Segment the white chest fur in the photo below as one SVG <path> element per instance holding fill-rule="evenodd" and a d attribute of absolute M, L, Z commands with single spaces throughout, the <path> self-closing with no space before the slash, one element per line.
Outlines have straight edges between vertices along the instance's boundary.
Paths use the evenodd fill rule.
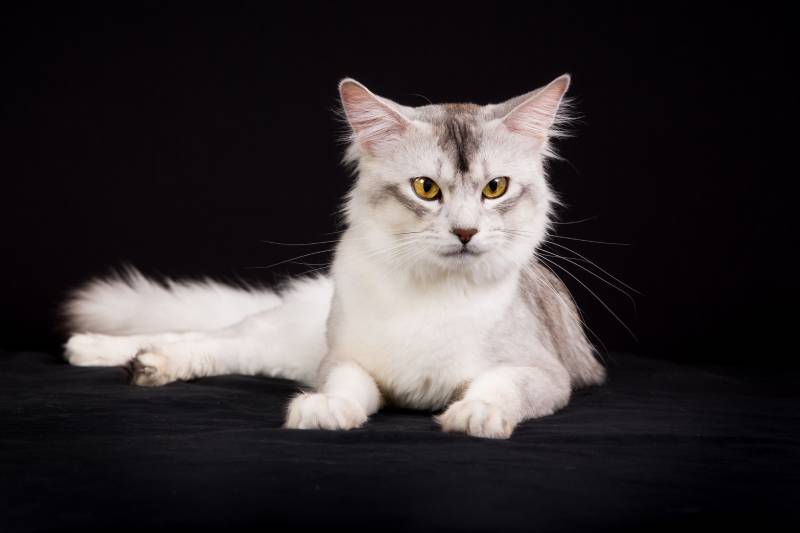
<path fill-rule="evenodd" d="M 349 265 L 347 256 L 339 255 L 334 273 L 336 288 L 336 301 L 329 324 L 329 346 L 336 356 L 355 360 L 371 374 L 388 400 L 392 403 L 412 408 L 435 409 L 442 407 L 488 365 L 487 352 L 492 349 L 492 333 L 505 315 L 517 288 L 517 276 L 484 286 L 460 282 L 416 284 L 392 276 L 370 264 L 358 261 Z"/>

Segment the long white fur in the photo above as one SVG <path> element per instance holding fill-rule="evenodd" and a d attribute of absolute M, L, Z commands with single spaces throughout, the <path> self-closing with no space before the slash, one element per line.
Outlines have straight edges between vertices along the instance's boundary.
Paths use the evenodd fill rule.
<path fill-rule="evenodd" d="M 603 371 L 594 359 L 581 361 L 575 377 L 545 340 L 545 324 L 520 291 L 535 250 L 546 234 L 553 196 L 545 180 L 543 162 L 549 153 L 548 132 L 558 124 L 558 108 L 570 79 L 562 77 L 540 90 L 500 105 L 484 106 L 482 113 L 484 140 L 475 159 L 484 161 L 488 175 L 512 175 L 507 196 L 527 192 L 524 205 L 504 215 L 455 181 L 456 169 L 444 157 L 433 136 L 437 107 L 407 108 L 375 95 L 356 82 L 346 79 L 339 89 L 354 134 L 346 158 L 358 165 L 358 178 L 344 205 L 348 226 L 339 243 L 330 276 L 296 280 L 280 293 L 239 289 L 207 281 L 154 283 L 132 270 L 120 278 L 96 281 L 76 293 L 65 308 L 74 334 L 66 345 L 66 358 L 76 365 L 130 365 L 135 385 L 156 385 L 203 376 L 237 373 L 282 376 L 313 386 L 317 392 L 300 394 L 288 404 L 286 426 L 292 428 L 348 429 L 360 426 L 386 402 L 421 409 L 446 409 L 437 419 L 445 430 L 492 438 L 507 438 L 519 422 L 553 413 L 568 402 L 573 384 L 602 382 Z M 383 201 L 379 191 L 415 176 L 437 176 L 448 195 L 440 210 L 418 217 L 398 201 Z M 481 256 L 455 257 L 443 255 L 462 246 L 450 231 L 454 227 L 480 228 L 470 245 Z M 407 189 L 401 192 L 423 209 L 435 209 Z M 508 226 L 525 229 L 512 237 L 500 230 Z M 560 315 L 570 315 L 564 300 Z M 574 327 L 569 333 L 583 337 Z"/>
<path fill-rule="evenodd" d="M 134 272 L 125 279 L 105 279 L 102 293 L 91 293 L 92 284 L 68 303 L 68 314 L 85 304 L 88 294 L 98 298 L 122 301 L 118 307 L 108 306 L 107 324 L 127 324 L 128 329 L 109 331 L 98 327 L 99 322 L 93 322 L 95 329 L 77 329 L 65 346 L 65 354 L 70 363 L 82 366 L 114 366 L 126 364 L 143 351 L 159 352 L 165 355 L 163 372 L 149 384 L 163 384 L 180 379 L 236 373 L 285 377 L 310 385 L 315 382 L 316 369 L 326 350 L 325 327 L 334 287 L 328 277 L 312 277 L 295 280 L 279 295 L 273 293 L 253 294 L 250 302 L 238 307 L 239 317 L 231 322 L 239 300 L 247 296 L 246 292 L 226 292 L 227 286 L 209 281 L 203 282 L 209 294 L 196 299 L 190 298 L 202 294 L 201 285 L 175 285 L 183 291 L 174 295 L 171 289 L 157 285 L 147 286 L 155 291 L 147 302 L 152 311 L 163 317 L 165 323 L 183 326 L 167 332 L 151 330 L 149 316 L 139 324 L 135 322 L 137 316 L 125 310 L 124 303 L 131 300 L 138 307 L 142 302 L 131 298 L 130 277 L 142 277 Z M 216 304 L 202 299 L 221 295 L 235 295 L 223 306 L 228 314 L 217 325 L 213 325 Z M 78 317 L 89 316 L 80 312 L 70 322 L 79 324 Z M 86 308 L 93 310 L 101 302 L 93 301 Z M 211 304 L 199 309 L 189 309 L 199 303 Z"/>
<path fill-rule="evenodd" d="M 191 281 L 178 281 L 167 279 L 160 283 L 147 278 L 134 268 L 128 267 L 109 277 L 95 279 L 72 294 L 64 309 L 70 331 L 102 332 L 113 335 L 128 335 L 169 331 L 174 332 L 217 329 L 237 323 L 248 315 L 278 306 L 282 300 L 273 290 L 235 287 L 210 280 Z"/>

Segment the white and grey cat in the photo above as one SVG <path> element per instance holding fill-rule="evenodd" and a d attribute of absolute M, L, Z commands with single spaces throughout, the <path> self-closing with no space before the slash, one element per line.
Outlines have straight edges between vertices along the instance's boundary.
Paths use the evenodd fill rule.
<path fill-rule="evenodd" d="M 563 99 L 571 78 L 565 74 L 539 89 L 497 105 L 450 104 L 407 107 L 376 95 L 351 78 L 339 83 L 341 102 L 352 133 L 345 160 L 355 165 L 358 178 L 345 200 L 346 229 L 338 242 L 329 276 L 297 279 L 280 292 L 234 288 L 208 281 L 155 283 L 134 271 L 117 278 L 96 280 L 76 292 L 65 307 L 73 335 L 66 344 L 66 358 L 74 365 L 128 365 L 135 385 L 154 386 L 200 377 L 235 373 L 286 377 L 314 387 L 315 391 L 296 395 L 287 406 L 286 428 L 347 429 L 359 427 L 384 404 L 444 412 L 436 418 L 444 430 L 491 438 L 508 438 L 520 421 L 550 415 L 567 404 L 573 388 L 603 382 L 605 370 L 596 360 L 570 296 L 563 284 L 538 261 L 536 251 L 549 230 L 553 195 L 546 180 L 544 164 L 563 118 Z"/>

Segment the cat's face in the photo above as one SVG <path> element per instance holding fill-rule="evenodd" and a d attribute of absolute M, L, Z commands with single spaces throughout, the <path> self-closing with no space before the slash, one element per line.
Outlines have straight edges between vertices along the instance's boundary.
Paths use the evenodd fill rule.
<path fill-rule="evenodd" d="M 561 77 L 542 89 L 499 105 L 479 106 L 468 104 L 432 105 L 415 108 L 406 107 L 376 96 L 355 81 L 345 80 L 340 87 L 344 109 L 353 131 L 353 139 L 347 157 L 358 165 L 358 180 L 347 201 L 346 210 L 349 225 L 357 227 L 371 257 L 384 260 L 389 267 L 405 270 L 421 277 L 464 275 L 482 279 L 497 277 L 528 264 L 534 250 L 545 236 L 552 199 L 543 171 L 543 159 L 547 156 L 548 142 L 562 97 L 568 86 L 569 77 Z"/>

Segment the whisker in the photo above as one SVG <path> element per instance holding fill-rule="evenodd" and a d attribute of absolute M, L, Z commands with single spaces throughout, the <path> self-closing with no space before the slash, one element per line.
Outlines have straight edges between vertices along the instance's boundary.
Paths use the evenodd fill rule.
<path fill-rule="evenodd" d="M 633 297 L 623 289 L 607 280 L 584 266 L 569 258 L 541 249 L 537 253 L 544 253 L 551 257 L 553 257 L 565 260 L 595 277 L 626 296 L 632 303 L 634 310 L 636 310 L 636 303 Z"/>
<path fill-rule="evenodd" d="M 321 271 L 325 270 L 329 268 L 329 265 L 324 265 L 326 266 L 323 266 L 307 270 L 297 275 L 298 276 L 303 276 L 312 274 Z"/>
<path fill-rule="evenodd" d="M 410 96 L 417 96 L 427 101 L 429 103 L 427 104 L 433 105 L 433 102 L 427 97 L 426 96 L 419 93 L 410 93 Z"/>
<path fill-rule="evenodd" d="M 307 246 L 323 244 L 329 244 L 339 242 L 339 238 L 334 240 L 322 241 L 303 243 L 288 243 L 280 242 L 265 240 L 261 240 L 260 242 L 268 244 L 286 246 Z"/>
<path fill-rule="evenodd" d="M 639 295 L 642 295 L 642 293 L 621 280 L 612 274 L 595 263 L 585 256 L 578 252 L 562 244 L 557 243 L 550 241 L 545 241 L 545 244 L 551 244 L 567 251 L 576 255 L 590 264 L 599 270 L 624 287 L 634 292 Z"/>
<path fill-rule="evenodd" d="M 574 279 L 578 283 L 594 297 L 628 332 L 632 337 L 632 338 L 638 342 L 638 339 L 631 329 L 621 320 L 601 298 L 578 278 L 563 267 L 545 257 L 539 256 L 539 258 L 558 268 Z"/>
<path fill-rule="evenodd" d="M 546 239 L 542 244 L 551 244 L 574 254 L 584 261 L 598 270 L 620 285 L 637 294 L 641 295 L 642 293 L 609 272 L 592 261 L 584 255 L 562 244 Z M 529 231 L 517 229 L 500 229 L 499 231 L 505 232 L 514 235 L 527 235 L 533 233 Z M 615 243 L 599 241 L 588 241 L 604 244 L 628 245 L 623 243 Z M 635 309 L 635 302 L 631 296 L 626 294 L 632 301 Z M 556 235 L 548 235 L 548 239 L 551 237 L 556 237 Z M 582 240 L 584 239 L 569 238 L 575 240 Z M 576 259 L 574 258 L 569 258 L 562 256 L 565 259 Z M 554 254 L 558 256 L 560 254 Z M 616 287 L 618 291 L 620 289 Z"/>
<path fill-rule="evenodd" d="M 333 263 L 331 262 L 321 262 L 323 263 L 307 262 L 295 261 L 294 263 L 299 265 L 316 267 L 317 266 L 329 266 Z"/>
<path fill-rule="evenodd" d="M 288 263 L 310 256 L 323 253 L 327 253 L 331 252 L 335 250 L 335 248 L 331 248 L 329 249 L 312 252 L 295 257 L 274 263 L 273 264 L 261 267 L 248 267 L 255 269 L 267 269 L 282 265 Z"/>
<path fill-rule="evenodd" d="M 522 262 L 517 260 L 509 254 L 504 254 L 506 258 L 516 265 L 526 274 L 538 283 L 544 284 L 545 288 L 549 289 L 558 301 L 563 311 L 569 312 L 574 306 L 580 324 L 600 345 L 604 351 L 608 351 L 607 347 L 598 334 L 588 325 L 582 312 L 578 306 L 576 301 L 572 300 L 573 305 L 571 306 L 567 303 L 559 292 L 542 274 L 537 271 L 528 263 Z M 558 275 L 543 262 L 537 260 L 537 264 L 543 268 L 547 269 L 554 278 L 560 279 Z"/>
<path fill-rule="evenodd" d="M 604 352 L 608 352 L 608 348 L 597 333 L 589 327 L 581 310 L 576 301 L 573 300 L 573 305 L 578 315 L 581 324 L 595 339 L 603 349 Z M 531 268 L 531 273 L 537 281 L 542 281 L 549 287 L 556 297 L 560 300 L 561 304 L 569 309 L 569 305 L 564 300 L 556 289 L 543 277 L 537 274 Z M 537 263 L 549 271 L 555 278 L 560 280 L 560 277 L 546 264 L 542 262 Z"/>
<path fill-rule="evenodd" d="M 596 244 L 623 246 L 631 246 L 631 243 L 623 243 L 604 241 L 593 240 L 581 238 L 571 237 L 550 233 L 548 237 L 584 242 Z M 535 232 L 520 229 L 505 228 L 497 230 L 499 231 L 521 234 L 522 235 L 528 235 L 535 234 Z"/>
<path fill-rule="evenodd" d="M 284 260 L 265 266 L 254 266 L 245 268 L 258 269 L 268 269 L 288 263 L 298 263 L 297 260 L 317 254 L 332 252 L 336 250 L 336 247 L 332 247 L 325 250 L 321 250 L 308 253 Z M 287 246 L 306 246 L 327 244 L 340 243 L 340 239 L 324 241 L 305 243 L 284 243 L 273 241 L 261 241 L 266 243 Z M 375 250 L 373 255 L 368 254 L 368 257 L 378 255 L 392 249 L 392 246 L 402 246 L 415 238 L 413 237 L 403 237 L 406 233 L 395 234 L 401 237 L 387 249 L 383 250 Z M 368 240 L 365 238 L 361 238 L 354 241 L 363 241 Z M 423 233 L 421 232 L 407 232 L 407 234 L 416 233 Z"/>
<path fill-rule="evenodd" d="M 600 217 L 598 216 L 591 216 L 586 218 L 575 221 L 563 221 L 565 222 L 557 221 L 550 221 L 551 224 L 560 225 L 565 225 L 576 224 L 585 222 L 598 219 Z"/>
<path fill-rule="evenodd" d="M 622 246 L 630 246 L 630 243 L 621 243 L 615 242 L 601 241 L 579 238 L 563 236 L 563 235 L 552 234 L 550 237 L 577 241 L 590 243 L 597 244 L 609 245 Z"/>
<path fill-rule="evenodd" d="M 419 237 L 413 236 L 402 236 L 388 246 L 383 248 L 370 250 L 366 253 L 357 248 L 351 249 L 366 259 L 371 259 L 384 256 L 391 262 L 395 257 L 402 256 L 405 252 L 406 248 L 420 241 Z"/>

